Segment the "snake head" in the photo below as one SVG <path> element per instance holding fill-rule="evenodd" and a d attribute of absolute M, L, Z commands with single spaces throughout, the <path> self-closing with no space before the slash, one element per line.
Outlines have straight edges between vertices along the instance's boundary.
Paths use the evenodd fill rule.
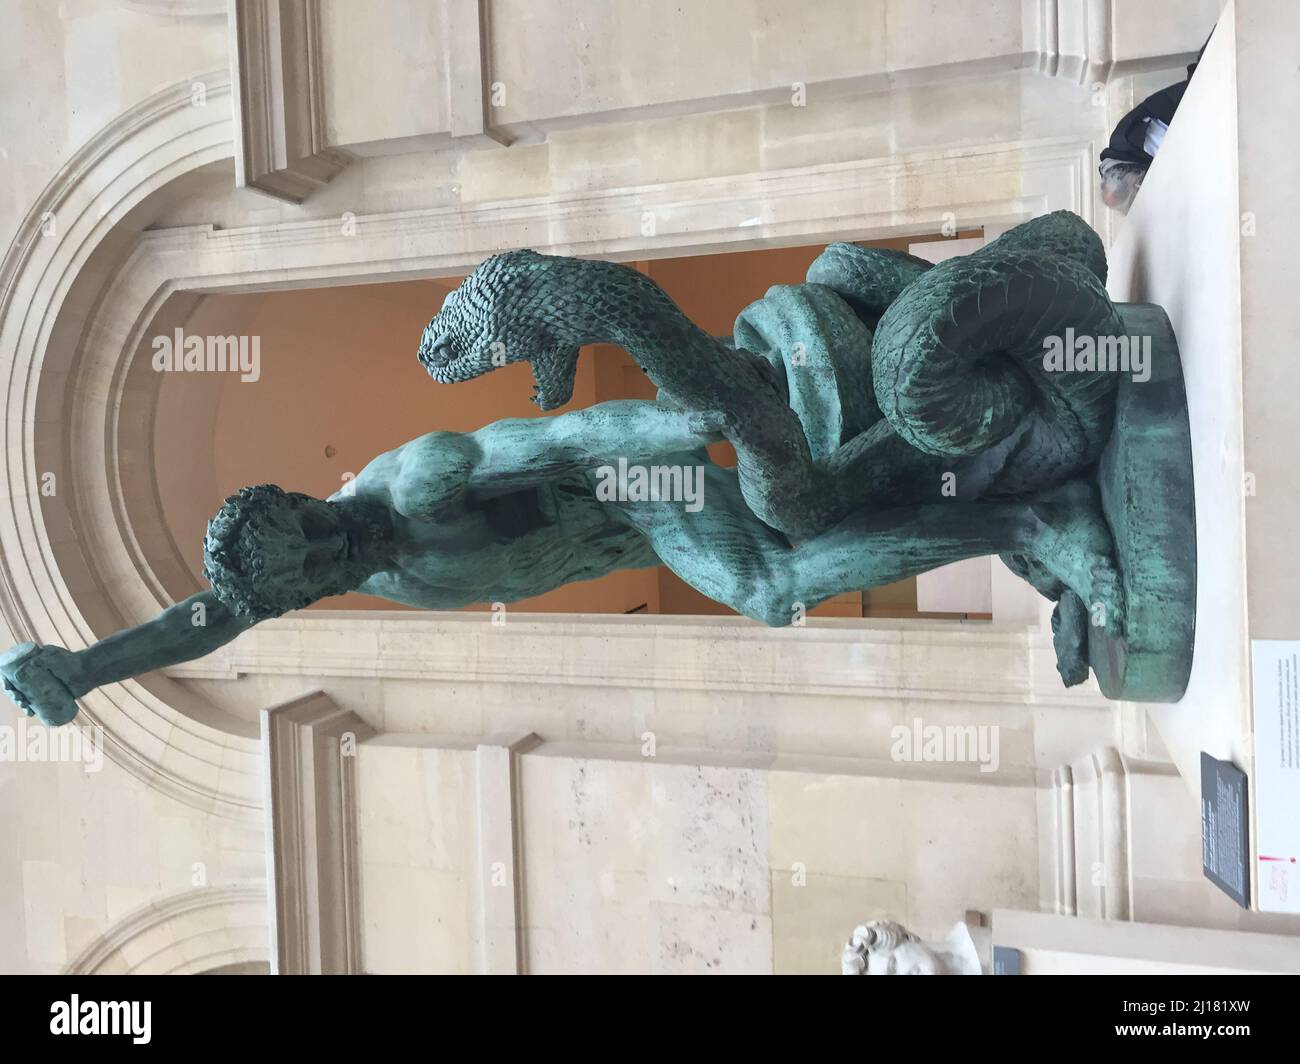
<path fill-rule="evenodd" d="M 417 356 L 431 377 L 439 383 L 453 383 L 473 379 L 500 367 L 523 360 L 531 362 L 536 386 L 534 401 L 545 410 L 560 406 L 571 397 L 579 347 L 556 336 L 548 324 L 550 306 L 545 296 L 545 287 L 538 284 L 553 260 L 529 250 L 518 250 L 494 256 L 477 267 L 446 299 L 423 332 Z"/>

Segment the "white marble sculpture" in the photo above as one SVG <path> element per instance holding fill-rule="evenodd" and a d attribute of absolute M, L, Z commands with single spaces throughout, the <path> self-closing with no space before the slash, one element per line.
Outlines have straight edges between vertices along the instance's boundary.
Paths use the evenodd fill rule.
<path fill-rule="evenodd" d="M 870 921 L 855 928 L 842 954 L 841 967 L 842 975 L 981 975 L 983 971 L 978 951 L 967 924 L 959 922 L 955 924 L 941 943 L 926 943 L 899 923 L 888 921 Z"/>

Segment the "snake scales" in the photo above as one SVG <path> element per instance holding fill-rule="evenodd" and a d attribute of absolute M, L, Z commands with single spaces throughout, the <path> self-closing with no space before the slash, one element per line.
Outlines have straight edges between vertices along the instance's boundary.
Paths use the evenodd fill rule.
<path fill-rule="evenodd" d="M 1023 223 L 976 252 L 935 265 L 895 252 L 834 243 L 810 266 L 805 285 L 777 287 L 739 316 L 731 345 L 698 329 L 653 281 L 628 266 L 514 250 L 486 260 L 452 293 L 424 331 L 418 356 L 434 380 L 446 383 L 471 379 L 509 362 L 529 360 L 536 383 L 535 400 L 544 410 L 562 405 L 572 393 L 580 347 L 605 342 L 625 348 L 661 390 L 661 400 L 719 414 L 737 452 L 740 483 L 746 502 L 758 517 L 795 540 L 818 534 L 860 506 L 897 507 L 936 497 L 944 474 L 954 474 L 958 498 L 1019 498 L 1062 483 L 1094 465 L 1111 431 L 1115 404 L 1115 374 L 1050 372 L 1043 367 L 1044 340 L 1073 328 L 1077 335 L 1118 335 L 1124 330 L 1104 288 L 1106 265 L 1101 241 L 1082 219 L 1064 210 Z"/>

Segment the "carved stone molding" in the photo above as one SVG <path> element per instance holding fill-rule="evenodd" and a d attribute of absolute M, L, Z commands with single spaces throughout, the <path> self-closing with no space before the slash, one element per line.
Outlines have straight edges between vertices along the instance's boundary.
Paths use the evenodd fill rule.
<path fill-rule="evenodd" d="M 1020 974 L 1121 975 L 1148 979 L 1158 975 L 1294 974 L 1300 961 L 1300 947 L 1294 934 L 1272 934 L 1196 926 L 1178 926 L 1154 922 L 1116 922 L 1097 918 L 1067 917 L 1057 914 L 994 909 L 991 921 L 993 946 L 1021 952 Z"/>
<path fill-rule="evenodd" d="M 1129 762 L 1110 746 L 1053 771 L 1051 783 L 1051 831 L 1043 834 L 1044 843 L 1052 847 L 1056 913 L 1113 920 L 1133 919 L 1133 902 L 1130 869 L 1130 833 L 1128 795 Z"/>
<path fill-rule="evenodd" d="M 270 941 L 266 924 L 267 896 L 265 884 L 252 883 L 199 889 L 157 900 L 121 919 L 85 948 L 65 969 L 65 974 L 197 974 L 228 965 L 270 961 Z"/>
<path fill-rule="evenodd" d="M 1046 75 L 1068 79 L 1082 85 L 1106 84 L 1111 74 L 1113 66 L 1113 0 L 1037 0 L 1038 70 Z"/>
<path fill-rule="evenodd" d="M 248 674 L 486 683 L 520 682 L 566 686 L 619 686 L 653 690 L 701 690 L 778 695 L 794 691 L 811 695 L 995 705 L 1103 705 L 1093 685 L 1064 689 L 1051 664 L 1050 636 L 1031 627 L 936 621 L 816 620 L 801 628 L 769 629 L 739 617 L 711 618 L 511 614 L 507 625 L 492 625 L 486 613 L 310 611 L 266 621 L 208 657 L 167 669 L 170 676 L 225 680 Z"/>
<path fill-rule="evenodd" d="M 373 735 L 375 731 L 354 714 L 339 707 L 327 696 L 318 692 L 261 712 L 267 802 L 267 862 L 272 919 L 271 936 L 274 946 L 272 969 L 275 974 L 357 974 L 361 969 L 356 842 L 354 759 L 356 745 Z"/>
<path fill-rule="evenodd" d="M 490 88 L 487 78 L 488 64 L 486 50 L 488 0 L 446 0 L 447 34 L 445 57 L 448 91 L 448 111 L 451 136 L 467 144 L 508 145 L 512 139 L 501 131 L 493 129 L 489 116 Z"/>
<path fill-rule="evenodd" d="M 1052 878 L 1052 899 L 1054 912 L 1074 916 L 1078 911 L 1078 888 L 1076 866 L 1073 781 L 1073 773 L 1070 765 L 1061 765 L 1052 771 L 1048 799 L 1049 821 L 1046 832 L 1040 824 L 1040 846 L 1046 845 L 1048 849 L 1043 867 L 1050 870 Z"/>
<path fill-rule="evenodd" d="M 1143 71 L 1176 67 L 1190 60 L 1210 32 L 1221 4 L 1218 0 L 1181 0 L 1177 3 L 1118 3 L 1114 0 L 1025 0 L 1025 33 L 1035 44 L 1038 71 L 1048 76 L 1062 78 L 1083 86 L 1103 86 L 1120 77 Z"/>
<path fill-rule="evenodd" d="M 520 828 L 519 759 L 540 743 L 539 737 L 531 733 L 520 736 L 495 738 L 476 745 L 476 779 L 479 855 L 477 898 L 479 969 L 480 974 L 523 974 L 525 957 L 522 868 L 522 832 Z"/>
<path fill-rule="evenodd" d="M 236 184 L 297 204 L 335 177 L 350 161 L 349 153 L 327 146 L 322 108 L 318 0 L 229 0 L 232 81 L 235 90 Z"/>
<path fill-rule="evenodd" d="M 224 18 L 227 13 L 227 0 L 121 0 L 121 6 L 146 14 L 162 18 Z"/>
<path fill-rule="evenodd" d="M 101 129 L 61 167 L 27 213 L 0 266 L 0 392 L 4 405 L 4 460 L 0 467 L 0 610 L 14 638 L 81 648 L 123 622 L 114 595 L 124 582 L 145 587 L 151 567 L 118 570 L 115 578 L 87 561 L 79 543 L 80 529 L 94 520 L 129 553 L 140 549 L 124 516 L 124 485 L 139 482 L 140 469 L 120 464 L 107 436 L 80 456 L 81 468 L 70 460 L 77 417 L 90 415 L 102 431 L 120 415 L 120 405 L 103 393 L 89 396 L 78 388 L 78 352 L 96 338 L 91 311 L 137 232 L 123 221 L 147 199 L 184 174 L 231 155 L 228 75 L 219 71 L 184 81 L 139 102 Z M 86 720 L 104 728 L 108 755 L 129 772 L 175 798 L 223 816 L 252 821 L 260 814 L 255 737 L 247 729 L 186 693 L 173 682 L 156 677 L 105 686 L 79 700 Z M 39 490 L 42 473 L 55 473 L 58 492 L 46 498 Z M 88 514 L 86 480 L 105 505 L 92 516 Z"/>

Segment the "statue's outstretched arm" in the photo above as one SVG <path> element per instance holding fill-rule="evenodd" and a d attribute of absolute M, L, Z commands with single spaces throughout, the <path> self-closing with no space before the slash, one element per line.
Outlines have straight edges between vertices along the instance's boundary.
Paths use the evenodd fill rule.
<path fill-rule="evenodd" d="M 177 663 L 200 658 L 226 644 L 254 623 L 229 611 L 211 591 L 198 593 L 164 611 L 151 621 L 114 634 L 82 650 L 73 652 L 54 645 L 19 644 L 0 656 L 0 671 L 5 693 L 25 711 L 51 726 L 71 722 L 77 711 L 75 699 L 97 687 Z"/>

